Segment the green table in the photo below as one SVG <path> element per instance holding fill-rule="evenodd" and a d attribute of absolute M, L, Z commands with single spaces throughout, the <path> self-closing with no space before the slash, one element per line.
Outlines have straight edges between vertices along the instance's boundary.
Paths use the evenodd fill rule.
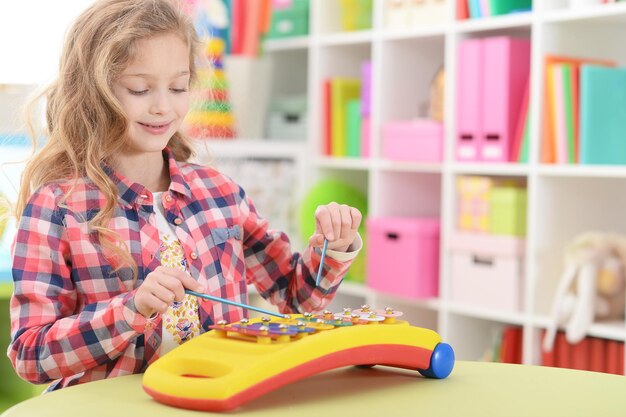
<path fill-rule="evenodd" d="M 273 417 L 388 416 L 568 416 L 626 416 L 626 378 L 622 376 L 545 367 L 459 361 L 448 379 L 440 380 L 424 379 L 416 372 L 383 367 L 364 369 L 352 367 L 334 370 L 305 379 L 281 388 L 252 401 L 230 414 Z M 54 417 L 87 416 L 91 417 L 132 416 L 168 417 L 209 415 L 209 414 L 173 408 L 158 403 L 142 391 L 141 374 L 80 385 L 37 397 L 18 404 L 5 412 L 1 417 L 22 417 L 43 416 Z"/>

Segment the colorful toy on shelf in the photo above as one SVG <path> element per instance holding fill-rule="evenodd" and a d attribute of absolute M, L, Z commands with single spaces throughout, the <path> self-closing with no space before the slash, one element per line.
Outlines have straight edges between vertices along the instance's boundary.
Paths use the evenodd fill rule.
<path fill-rule="evenodd" d="M 196 86 L 188 114 L 185 120 L 185 127 L 186 133 L 195 138 L 211 138 L 226 139 L 235 137 L 235 120 L 231 107 L 229 93 L 229 84 L 224 70 L 223 59 L 226 48 L 227 28 L 229 23 L 226 5 L 222 0 L 205 0 L 195 1 L 187 0 L 188 9 L 195 21 L 196 30 L 199 38 L 205 47 L 203 59 L 197 60 L 197 71 Z"/>
<path fill-rule="evenodd" d="M 444 379 L 451 373 L 455 361 L 453 349 L 433 330 L 412 326 L 407 321 L 397 320 L 403 314 L 390 308 L 375 310 L 365 305 L 356 310 L 344 309 L 342 313 L 300 314 L 278 319 L 265 317 L 229 324 L 223 321 L 211 327 L 212 331 L 202 334 L 165 355 L 149 366 L 143 377 L 143 389 L 159 402 L 180 408 L 211 411 L 224 411 L 233 409 L 274 389 L 309 376 L 340 367 L 354 365 L 374 366 L 378 364 L 415 370 L 429 378 Z"/>
<path fill-rule="evenodd" d="M 544 351 L 552 351 L 558 328 L 563 328 L 568 343 L 577 344 L 585 338 L 594 322 L 603 320 L 614 321 L 623 321 L 626 301 L 626 236 L 620 234 L 594 231 L 590 231 L 577 236 L 566 246 L 565 267 L 555 292 L 551 318 L 546 333 L 543 346 Z"/>

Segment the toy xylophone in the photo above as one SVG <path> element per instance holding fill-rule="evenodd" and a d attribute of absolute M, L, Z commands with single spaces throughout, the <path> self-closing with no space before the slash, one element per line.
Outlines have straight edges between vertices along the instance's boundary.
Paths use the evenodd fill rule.
<path fill-rule="evenodd" d="M 277 319 L 265 317 L 232 323 L 220 322 L 209 331 L 176 348 L 150 365 L 143 376 L 143 389 L 159 402 L 181 408 L 211 411 L 223 411 L 232 409 L 281 386 L 324 371 L 350 365 L 383 365 L 416 370 L 425 377 L 441 379 L 446 378 L 454 367 L 454 353 L 450 345 L 441 342 L 441 337 L 432 330 L 414 326 L 397 318 L 403 314 L 392 309 L 376 310 L 364 306 L 355 310 L 346 309 L 341 313 L 299 314 Z"/>

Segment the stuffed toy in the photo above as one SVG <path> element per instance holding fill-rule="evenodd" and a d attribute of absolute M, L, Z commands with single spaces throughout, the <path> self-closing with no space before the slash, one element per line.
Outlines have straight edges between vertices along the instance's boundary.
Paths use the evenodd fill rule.
<path fill-rule="evenodd" d="M 567 342 L 574 344 L 580 342 L 587 334 L 593 322 L 597 320 L 616 320 L 623 319 L 626 299 L 625 289 L 626 275 L 626 236 L 597 232 L 589 232 L 576 237 L 566 249 L 565 260 L 565 268 L 556 291 L 552 312 L 552 318 L 543 342 L 543 351 L 551 351 L 558 328 L 564 328 Z"/>

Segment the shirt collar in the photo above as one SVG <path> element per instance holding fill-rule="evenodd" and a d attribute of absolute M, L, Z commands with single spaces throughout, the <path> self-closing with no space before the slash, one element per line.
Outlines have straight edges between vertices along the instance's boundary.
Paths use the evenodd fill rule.
<path fill-rule="evenodd" d="M 147 188 L 140 184 L 131 181 L 119 173 L 115 171 L 109 166 L 103 163 L 102 167 L 117 187 L 118 193 L 118 198 L 125 206 L 132 206 L 136 204 L 144 204 L 146 197 L 151 194 Z M 168 162 L 170 178 L 170 183 L 169 190 L 175 193 L 191 197 L 191 191 L 187 181 L 180 168 L 179 162 L 174 159 L 174 156 L 168 148 L 163 149 L 163 157 Z"/>

